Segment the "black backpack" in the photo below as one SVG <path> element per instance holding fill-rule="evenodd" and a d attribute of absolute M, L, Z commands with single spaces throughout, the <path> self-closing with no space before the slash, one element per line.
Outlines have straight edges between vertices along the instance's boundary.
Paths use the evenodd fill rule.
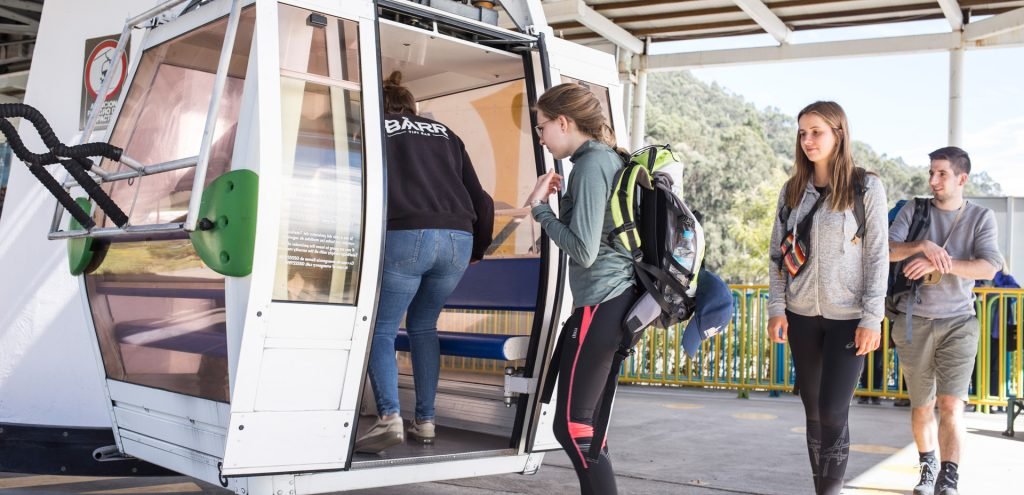
<path fill-rule="evenodd" d="M 682 198 L 683 170 L 684 166 L 668 145 L 652 145 L 637 150 L 615 177 L 610 198 L 610 208 L 615 228 L 608 235 L 608 243 L 619 242 L 629 250 L 634 260 L 635 281 L 644 294 L 627 314 L 625 320 L 630 339 L 622 345 L 630 348 L 636 344 L 647 327 L 668 328 L 688 320 L 695 310 L 695 294 L 705 252 L 705 238 L 702 226 Z M 677 251 L 681 256 L 684 252 L 692 258 L 688 260 L 675 256 Z"/>
<path fill-rule="evenodd" d="M 903 273 L 904 265 L 910 258 L 901 261 L 890 263 L 887 291 L 886 305 L 890 312 L 895 312 L 896 300 L 903 295 L 910 293 L 916 294 L 921 284 L 921 279 L 914 281 L 908 280 Z M 914 210 L 907 236 L 903 242 L 910 242 L 921 240 L 926 234 L 930 225 L 930 198 L 919 197 L 914 199 Z M 896 219 L 894 214 L 892 220 Z"/>

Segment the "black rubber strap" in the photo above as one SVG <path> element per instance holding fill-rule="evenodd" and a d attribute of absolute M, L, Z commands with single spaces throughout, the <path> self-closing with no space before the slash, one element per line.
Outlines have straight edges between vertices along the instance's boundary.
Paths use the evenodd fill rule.
<path fill-rule="evenodd" d="M 29 170 L 72 216 L 80 224 L 87 229 L 95 228 L 95 222 L 71 197 L 68 193 L 47 171 L 43 166 L 30 163 L 27 163 Z"/>
<path fill-rule="evenodd" d="M 63 188 L 43 167 L 51 164 L 60 163 L 70 174 L 104 213 L 117 225 L 122 227 L 128 223 L 128 218 L 87 172 L 93 167 L 93 162 L 87 158 L 93 156 L 101 156 L 115 160 L 119 160 L 121 156 L 121 149 L 105 143 L 90 143 L 69 147 L 60 142 L 46 120 L 39 111 L 30 106 L 22 104 L 0 104 L 0 131 L 4 134 L 16 156 L 28 165 L 31 171 L 58 200 L 83 226 L 93 227 L 95 223 L 70 197 Z M 51 150 L 41 155 L 27 149 L 16 128 L 6 118 L 22 117 L 34 125 L 44 142 Z M 72 159 L 60 159 L 63 155 Z M 54 185 L 62 192 L 56 192 Z"/>
<path fill-rule="evenodd" d="M 69 160 L 63 160 L 60 162 L 101 210 L 119 227 L 125 226 L 129 220 L 126 214 L 113 201 L 102 188 L 86 171 L 87 167 L 84 165 L 92 166 L 91 160 L 80 158 Z"/>
<path fill-rule="evenodd" d="M 0 105 L 0 119 L 4 119 L 21 117 L 30 122 L 36 129 L 44 143 L 51 152 L 60 157 L 77 158 L 84 158 L 94 156 L 102 156 L 119 162 L 123 151 L 115 146 L 105 143 L 88 143 L 68 147 L 58 139 L 52 128 L 41 113 L 36 109 L 28 105 L 19 103 L 8 103 Z"/>

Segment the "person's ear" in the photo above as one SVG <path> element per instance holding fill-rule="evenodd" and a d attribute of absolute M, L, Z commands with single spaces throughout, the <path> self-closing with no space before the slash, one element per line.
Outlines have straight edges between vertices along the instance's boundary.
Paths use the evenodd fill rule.
<path fill-rule="evenodd" d="M 960 187 L 965 186 L 969 179 L 969 175 L 965 173 L 961 173 L 963 174 L 959 174 L 958 181 Z"/>

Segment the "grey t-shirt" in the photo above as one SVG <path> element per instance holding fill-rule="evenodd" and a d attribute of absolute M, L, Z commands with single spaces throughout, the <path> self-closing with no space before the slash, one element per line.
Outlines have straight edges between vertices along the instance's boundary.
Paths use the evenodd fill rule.
<path fill-rule="evenodd" d="M 983 259 L 1000 269 L 1003 265 L 1003 259 L 997 245 L 997 228 L 994 214 L 991 210 L 967 201 L 963 207 L 963 213 L 956 225 L 955 231 L 950 235 L 959 210 L 945 211 L 930 204 L 930 226 L 924 238 L 940 246 L 949 238 L 946 250 L 953 260 L 968 260 Z M 938 284 L 920 286 L 920 302 L 913 305 L 913 315 L 928 318 L 946 318 L 963 315 L 975 314 L 973 288 L 975 284 L 972 280 L 945 273 Z M 913 214 L 914 202 L 909 200 L 899 212 L 890 227 L 889 241 L 906 242 Z M 897 309 L 906 313 L 907 295 L 897 299 Z M 924 256 L 918 253 L 915 257 Z"/>

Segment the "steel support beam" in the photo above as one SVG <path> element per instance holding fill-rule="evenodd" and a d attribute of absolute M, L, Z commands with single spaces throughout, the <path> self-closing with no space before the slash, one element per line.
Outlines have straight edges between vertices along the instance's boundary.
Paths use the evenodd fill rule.
<path fill-rule="evenodd" d="M 582 0 L 561 0 L 553 2 L 542 3 L 548 24 L 573 21 L 578 22 L 589 29 L 618 46 L 623 48 L 634 54 L 642 53 L 644 46 L 642 41 L 590 7 Z"/>
<path fill-rule="evenodd" d="M 965 25 L 963 32 L 965 41 L 976 41 L 1004 34 L 1024 28 L 1024 7 L 1000 14 L 975 22 Z"/>
<path fill-rule="evenodd" d="M 26 11 L 37 12 L 42 12 L 43 7 L 43 3 L 37 3 L 20 0 L 0 0 L 0 7 L 14 8 Z"/>
<path fill-rule="evenodd" d="M 963 28 L 964 24 L 963 14 L 960 6 L 958 0 L 938 0 L 938 2 L 953 31 L 959 31 Z"/>
<path fill-rule="evenodd" d="M 1004 30 L 988 37 L 971 41 L 962 41 L 962 33 L 956 32 L 844 41 L 784 45 L 771 47 L 743 48 L 653 55 L 648 58 L 647 68 L 651 71 L 665 71 L 714 66 L 738 65 L 849 57 L 936 52 L 946 52 L 958 48 L 969 50 L 975 49 L 1024 46 L 1024 29 Z M 967 24 L 966 29 L 975 24 Z"/>
<path fill-rule="evenodd" d="M 776 15 L 760 0 L 733 0 L 735 4 L 739 7 L 759 25 L 763 29 L 781 44 L 787 44 L 792 32 L 787 25 Z"/>
<path fill-rule="evenodd" d="M 658 55 L 651 56 L 648 61 L 648 69 L 652 71 L 665 71 L 699 67 L 761 63 L 891 54 L 948 51 L 961 45 L 960 33 L 933 34 L 859 40 L 783 45 L 779 46 L 717 50 Z"/>
<path fill-rule="evenodd" d="M 22 35 L 29 35 L 34 36 L 38 32 L 38 27 L 21 24 L 0 24 L 0 33 Z"/>
<path fill-rule="evenodd" d="M 21 14 L 0 6 L 0 18 L 5 18 L 36 28 L 38 28 L 39 21 L 31 17 Z"/>
<path fill-rule="evenodd" d="M 630 137 L 630 150 L 637 150 L 645 144 L 646 119 L 647 87 L 648 72 L 647 69 L 648 56 L 646 53 L 650 43 L 649 37 L 646 41 L 644 53 L 638 57 L 636 82 L 634 87 Z"/>
<path fill-rule="evenodd" d="M 948 134 L 948 146 L 962 146 L 963 140 L 963 103 L 964 65 L 964 48 L 955 48 L 949 52 L 950 56 L 949 77 L 950 75 L 949 91 Z"/>
<path fill-rule="evenodd" d="M 535 2 L 530 2 L 526 0 L 496 0 L 499 5 L 504 9 L 518 29 L 524 33 L 528 33 L 532 26 L 536 24 L 539 12 L 533 12 L 536 7 Z"/>
<path fill-rule="evenodd" d="M 635 82 L 635 78 L 633 74 L 632 65 L 634 61 L 632 53 L 620 47 L 615 47 L 617 67 L 622 88 L 622 110 L 625 122 L 619 123 L 614 123 L 619 127 L 621 127 L 628 131 L 632 129 L 632 107 Z"/>

